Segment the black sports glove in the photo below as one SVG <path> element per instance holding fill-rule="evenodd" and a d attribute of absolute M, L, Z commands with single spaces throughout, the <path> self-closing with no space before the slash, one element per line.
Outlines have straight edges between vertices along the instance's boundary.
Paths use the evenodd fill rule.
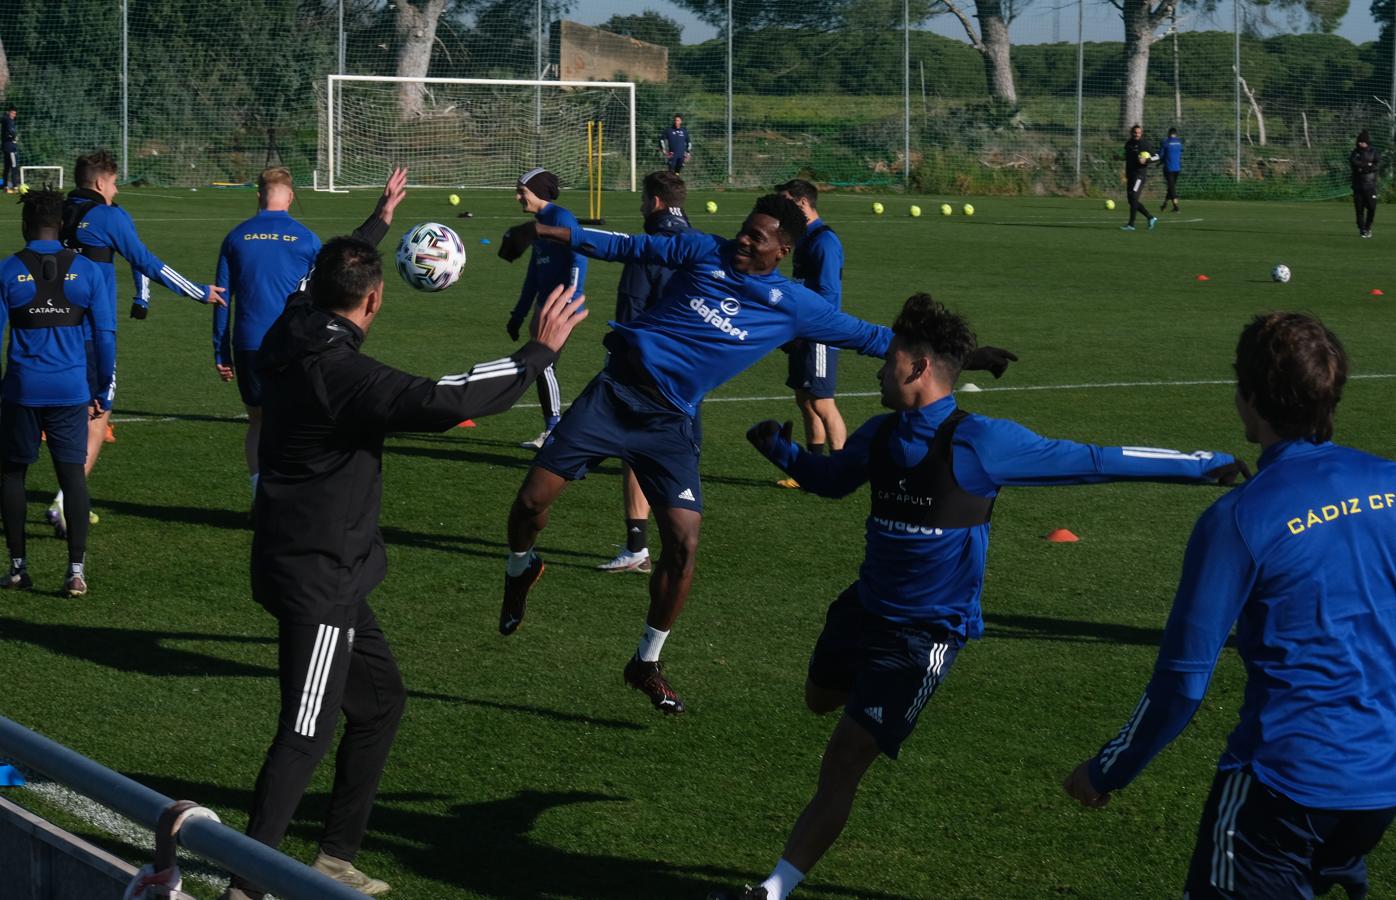
<path fill-rule="evenodd" d="M 511 317 L 506 325 L 506 330 L 511 340 L 516 341 L 520 340 L 521 328 L 524 319 L 515 318 Z"/>
<path fill-rule="evenodd" d="M 765 420 L 754 425 L 747 431 L 746 436 L 749 442 L 762 454 L 770 458 L 773 452 L 777 437 L 786 441 L 790 441 L 793 431 L 793 422 L 788 420 L 783 425 L 774 420 Z"/>
<path fill-rule="evenodd" d="M 500 246 L 498 250 L 498 256 L 509 263 L 518 259 L 537 238 L 536 223 L 531 221 L 507 229 L 502 237 Z"/>
<path fill-rule="evenodd" d="M 129 318 L 134 319 L 143 320 L 147 318 L 148 314 L 148 307 L 133 301 L 129 314 Z"/>
<path fill-rule="evenodd" d="M 978 347 L 965 359 L 962 368 L 966 370 L 975 370 L 988 371 L 997 379 L 1005 372 L 1010 362 L 1015 362 L 1019 359 L 1015 354 L 1008 350 L 987 345 Z"/>
<path fill-rule="evenodd" d="M 1212 479 L 1219 485 L 1229 487 L 1235 485 L 1238 481 L 1249 480 L 1252 474 L 1247 463 L 1238 457 L 1233 462 L 1206 471 L 1205 475 Z"/>

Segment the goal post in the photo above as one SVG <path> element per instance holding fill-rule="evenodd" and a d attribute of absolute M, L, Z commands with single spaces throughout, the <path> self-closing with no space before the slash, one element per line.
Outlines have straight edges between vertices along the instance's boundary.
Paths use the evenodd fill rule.
<path fill-rule="evenodd" d="M 21 185 L 28 185 L 31 180 L 31 173 L 40 173 L 40 177 L 37 182 L 61 191 L 64 187 L 64 168 L 60 166 L 21 166 L 19 170 L 19 180 Z M 51 176 L 56 172 L 56 182 Z"/>
<path fill-rule="evenodd" d="M 519 174 L 537 165 L 556 173 L 565 187 L 580 189 L 588 184 L 587 122 L 604 122 L 607 136 L 615 135 L 604 189 L 637 190 L 636 92 L 634 82 L 566 81 L 330 75 L 318 95 L 319 137 L 316 189 L 329 191 L 380 186 L 392 165 L 408 166 L 410 187 L 512 188 Z"/>

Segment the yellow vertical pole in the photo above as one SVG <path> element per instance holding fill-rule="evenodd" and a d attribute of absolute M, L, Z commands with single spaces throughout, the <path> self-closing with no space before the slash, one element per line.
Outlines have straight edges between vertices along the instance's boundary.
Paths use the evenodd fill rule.
<path fill-rule="evenodd" d="M 597 165 L 595 193 L 596 197 L 596 218 L 600 219 L 602 215 L 602 198 L 601 194 L 602 182 L 602 156 L 604 121 L 597 120 Z"/>

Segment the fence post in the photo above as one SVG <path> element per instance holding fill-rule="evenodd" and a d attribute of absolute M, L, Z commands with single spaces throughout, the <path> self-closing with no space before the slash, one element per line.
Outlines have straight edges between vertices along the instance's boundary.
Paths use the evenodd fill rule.
<path fill-rule="evenodd" d="M 1234 37 L 1234 66 L 1233 70 L 1234 88 L 1235 122 L 1235 180 L 1239 184 L 1241 177 L 1241 69 L 1240 44 L 1240 10 L 1241 0 L 1233 0 L 1234 21 L 1233 25 Z"/>
<path fill-rule="evenodd" d="M 121 93 L 121 160 L 123 179 L 129 181 L 130 177 L 129 122 L 128 31 L 128 0 L 122 0 L 120 12 L 121 18 L 121 73 L 120 77 Z"/>
<path fill-rule="evenodd" d="M 1082 165 L 1083 143 L 1082 131 L 1083 113 L 1084 42 L 1084 0 L 1077 0 L 1078 14 L 1078 40 L 1076 98 L 1075 163 L 1075 179 L 1078 186 L 1082 185 Z"/>
<path fill-rule="evenodd" d="M 904 0 L 903 6 L 904 56 L 904 181 L 905 187 L 909 192 L 911 167 L 910 154 L 910 133 L 911 129 L 910 110 L 910 70 L 909 37 L 910 24 L 909 13 L 909 0 Z"/>
<path fill-rule="evenodd" d="M 726 137 L 727 165 L 727 183 L 731 184 L 734 178 L 733 155 L 733 40 L 734 24 L 732 4 L 733 0 L 727 0 L 727 58 Z"/>

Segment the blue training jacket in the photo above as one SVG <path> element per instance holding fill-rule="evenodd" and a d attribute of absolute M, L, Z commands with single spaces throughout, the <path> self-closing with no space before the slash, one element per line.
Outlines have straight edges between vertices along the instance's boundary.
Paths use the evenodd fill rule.
<path fill-rule="evenodd" d="M 115 366 L 115 309 L 106 299 L 115 292 L 113 268 L 76 255 L 72 261 L 63 290 L 67 302 L 88 311 L 80 324 L 54 327 L 24 328 L 11 327 L 5 374 L 0 391 L 4 401 L 30 407 L 83 406 L 96 398 L 105 410 L 110 408 Z M 36 288 L 28 267 L 15 254 L 0 262 L 0 329 L 9 322 L 11 309 L 22 309 L 35 298 Z M 99 390 L 97 397 L 91 396 L 87 374 L 86 342 L 92 340 L 97 366 Z M 44 255 L 56 255 L 64 249 L 58 240 L 28 242 L 25 248 Z"/>
<path fill-rule="evenodd" d="M 1248 676 L 1238 722 L 1218 763 L 1223 772 L 1249 766 L 1258 780 L 1301 805 L 1325 809 L 1354 810 L 1396 807 L 1396 463 L 1341 446 L 1298 440 L 1275 444 L 1262 454 L 1256 476 L 1209 507 L 1199 520 L 1188 544 L 1177 594 L 1164 634 L 1154 674 L 1130 721 L 1089 765 L 1095 789 L 1109 791 L 1127 785 L 1167 743 L 1179 734 L 1199 706 L 1228 633 L 1236 626 L 1236 644 Z"/>
<path fill-rule="evenodd" d="M 624 266 L 618 283 L 615 322 L 626 322 L 637 318 L 657 303 L 666 289 L 673 274 L 672 270 L 659 265 L 630 262 Z M 682 208 L 674 207 L 659 210 L 646 217 L 644 224 L 645 233 L 653 235 L 673 235 L 688 231 L 692 228 Z"/>
<path fill-rule="evenodd" d="M 832 308 L 825 299 L 775 271 L 765 275 L 743 274 L 731 268 L 736 242 L 693 230 L 673 236 L 629 235 L 573 227 L 572 247 L 592 258 L 614 261 L 653 263 L 676 271 L 659 303 L 636 321 L 610 324 L 638 354 L 640 362 L 665 397 L 677 408 L 693 417 L 706 394 L 740 373 L 780 346 L 798 337 L 852 349 L 869 356 L 884 357 L 891 340 L 891 329 L 862 321 Z"/>
<path fill-rule="evenodd" d="M 587 259 L 565 245 L 551 241 L 536 241 L 533 246 L 527 271 L 519 299 L 511 313 L 511 320 L 521 322 L 534 304 L 541 305 L 558 285 L 574 286 L 579 294 L 584 292 Z M 549 203 L 534 216 L 540 224 L 571 228 L 575 233 L 580 227 L 575 216 L 568 210 L 553 203 Z"/>
<path fill-rule="evenodd" d="M 1203 451 L 1188 453 L 1154 448 L 1098 446 L 1042 437 L 1015 422 L 970 414 L 955 430 L 951 451 L 954 476 L 964 491 L 987 498 L 995 497 L 1003 487 L 1099 483 L 1126 479 L 1210 484 L 1207 472 L 1235 461 L 1229 454 Z M 984 631 L 980 603 L 989 538 L 990 524 L 964 528 L 926 529 L 869 515 L 865 527 L 866 553 L 859 575 L 860 598 L 865 609 L 894 621 L 940 625 L 963 639 L 978 639 Z M 924 460 L 939 426 L 957 409 L 953 394 L 917 410 L 873 417 L 851 436 L 843 449 L 827 456 L 809 454 L 793 442 L 777 439 L 769 458 L 798 481 L 803 490 L 827 497 L 844 497 L 868 481 L 876 435 L 889 415 L 897 416 L 888 449 L 897 467 L 914 467 Z"/>
<path fill-rule="evenodd" d="M 841 309 L 841 287 L 845 258 L 842 243 L 832 229 L 824 226 L 821 219 L 817 217 L 809 223 L 805 234 L 797 244 L 793 253 L 795 276 L 808 288 L 826 299 L 834 309 Z"/>
<path fill-rule="evenodd" d="M 1180 172 L 1181 166 L 1181 157 L 1183 149 L 1183 141 L 1175 135 L 1164 139 L 1159 148 L 1159 152 L 1165 172 Z"/>
<path fill-rule="evenodd" d="M 228 306 L 233 309 L 233 333 L 230 341 L 228 325 L 230 316 L 228 308 L 214 307 L 212 332 L 215 361 L 222 365 L 232 364 L 232 347 L 241 350 L 255 350 L 260 348 L 263 337 L 284 308 L 288 297 L 299 289 L 312 268 L 321 243 L 315 234 L 284 211 L 261 211 L 229 231 L 221 246 L 215 283 L 225 289 Z"/>

